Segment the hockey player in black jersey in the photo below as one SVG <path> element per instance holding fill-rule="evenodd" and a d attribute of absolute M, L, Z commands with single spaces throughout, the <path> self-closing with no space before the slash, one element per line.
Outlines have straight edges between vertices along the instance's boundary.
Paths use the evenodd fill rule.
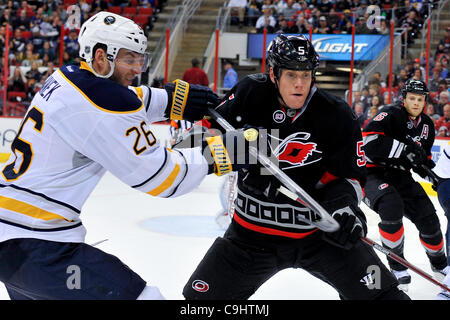
<path fill-rule="evenodd" d="M 299 216 L 314 216 L 307 208 L 277 192 L 278 180 L 262 171 L 259 165 L 250 166 L 248 170 L 241 170 L 238 175 L 238 185 L 233 220 L 223 237 L 217 238 L 184 287 L 183 294 L 188 299 L 247 299 L 268 279 L 285 268 L 302 268 L 335 288 L 342 299 L 409 299 L 404 293 L 397 289 L 398 283 L 373 250 L 359 239 L 367 230 L 364 214 L 357 206 L 362 198 L 361 184 L 365 182 L 366 174 L 361 132 L 349 106 L 343 100 L 315 87 L 315 74 L 318 67 L 318 57 L 310 41 L 302 36 L 290 36 L 278 35 L 270 45 L 268 51 L 269 74 L 253 74 L 243 79 L 228 93 L 216 110 L 236 128 L 248 126 L 268 129 L 270 152 L 278 158 L 280 168 L 313 197 L 340 223 L 340 229 L 335 233 L 326 233 L 299 220 Z M 379 276 L 375 282 L 365 281 L 373 275 L 368 271 L 370 266 L 377 268 Z"/>
<path fill-rule="evenodd" d="M 366 155 L 368 174 L 367 183 L 365 189 L 365 201 L 368 206 L 380 215 L 379 230 L 383 245 L 403 257 L 404 238 L 403 215 L 411 220 L 418 229 L 420 240 L 430 261 L 432 269 L 437 275 L 444 276 L 449 270 L 445 254 L 443 237 L 441 232 L 439 220 L 434 207 L 421 185 L 413 179 L 410 169 L 425 178 L 427 174 L 426 167 L 433 168 L 435 164 L 431 159 L 431 150 L 435 137 L 434 123 L 423 111 L 428 94 L 425 82 L 411 79 L 406 82 L 402 90 L 403 101 L 384 107 L 369 123 L 363 130 L 364 144 L 363 149 Z M 402 285 L 402 289 L 407 290 L 411 277 L 404 266 L 388 258 L 389 265 L 392 271 Z"/>

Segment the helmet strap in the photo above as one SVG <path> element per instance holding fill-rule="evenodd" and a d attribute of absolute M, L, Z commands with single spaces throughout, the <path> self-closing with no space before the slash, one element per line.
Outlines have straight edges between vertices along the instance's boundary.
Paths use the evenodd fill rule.
<path fill-rule="evenodd" d="M 93 60 L 88 60 L 90 61 L 86 61 L 86 62 L 90 68 L 93 74 L 94 73 L 97 77 L 106 78 L 110 78 L 114 72 L 114 62 L 112 62 L 109 60 L 107 60 L 110 66 L 110 70 L 108 74 L 104 75 L 102 75 L 96 72 L 92 64 Z"/>

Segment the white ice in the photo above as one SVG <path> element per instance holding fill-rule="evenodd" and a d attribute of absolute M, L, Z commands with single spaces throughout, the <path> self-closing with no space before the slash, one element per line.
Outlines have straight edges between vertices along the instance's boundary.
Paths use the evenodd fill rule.
<path fill-rule="evenodd" d="M 94 191 L 82 210 L 82 219 L 87 231 L 86 243 L 91 244 L 104 239 L 108 239 L 97 247 L 118 257 L 151 285 L 157 285 L 167 299 L 183 300 L 182 289 L 193 271 L 216 237 L 224 234 L 214 222 L 214 217 L 221 207 L 218 193 L 223 179 L 213 175 L 207 176 L 200 186 L 191 193 L 175 199 L 162 199 L 146 195 L 130 188 L 111 175 L 107 173 Z M 331 287 L 300 269 L 287 269 L 270 278 L 250 299 L 279 300 L 335 300 L 339 298 L 335 290 Z M 418 237 L 418 231 L 408 220 L 404 218 L 405 238 L 405 258 L 411 263 L 432 275 L 429 263 Z M 440 288 L 411 271 L 412 281 L 408 293 L 412 299 L 430 300 L 434 299 Z M 362 207 L 368 218 L 368 237 L 381 244 L 377 225 L 379 221 L 378 216 L 363 204 Z M 441 222 L 441 228 L 444 234 L 447 226 L 447 221 L 435 196 L 431 197 Z M 9 299 L 3 284 L 0 284 L 0 300 Z M 382 260 L 386 263 L 385 255 L 379 253 Z"/>

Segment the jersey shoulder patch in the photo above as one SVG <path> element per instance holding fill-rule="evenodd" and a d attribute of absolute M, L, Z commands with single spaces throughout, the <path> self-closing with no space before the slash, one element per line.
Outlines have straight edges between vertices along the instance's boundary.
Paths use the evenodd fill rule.
<path fill-rule="evenodd" d="M 142 102 L 135 93 L 128 88 L 108 79 L 98 77 L 88 70 L 75 66 L 71 65 L 61 67 L 60 71 L 69 83 L 96 107 L 102 110 L 109 112 L 126 113 L 139 111 L 138 110 L 143 107 Z"/>

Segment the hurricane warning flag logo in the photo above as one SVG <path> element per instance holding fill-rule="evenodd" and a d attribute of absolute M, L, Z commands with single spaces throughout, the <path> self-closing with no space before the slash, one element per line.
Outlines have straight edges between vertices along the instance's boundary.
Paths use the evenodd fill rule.
<path fill-rule="evenodd" d="M 280 142 L 279 146 L 273 152 L 277 157 L 279 161 L 288 164 L 288 166 L 282 169 L 286 169 L 298 167 L 310 164 L 321 160 L 321 151 L 317 150 L 317 144 L 313 142 L 308 142 L 310 135 L 309 133 L 299 132 L 291 135 L 286 138 Z"/>

